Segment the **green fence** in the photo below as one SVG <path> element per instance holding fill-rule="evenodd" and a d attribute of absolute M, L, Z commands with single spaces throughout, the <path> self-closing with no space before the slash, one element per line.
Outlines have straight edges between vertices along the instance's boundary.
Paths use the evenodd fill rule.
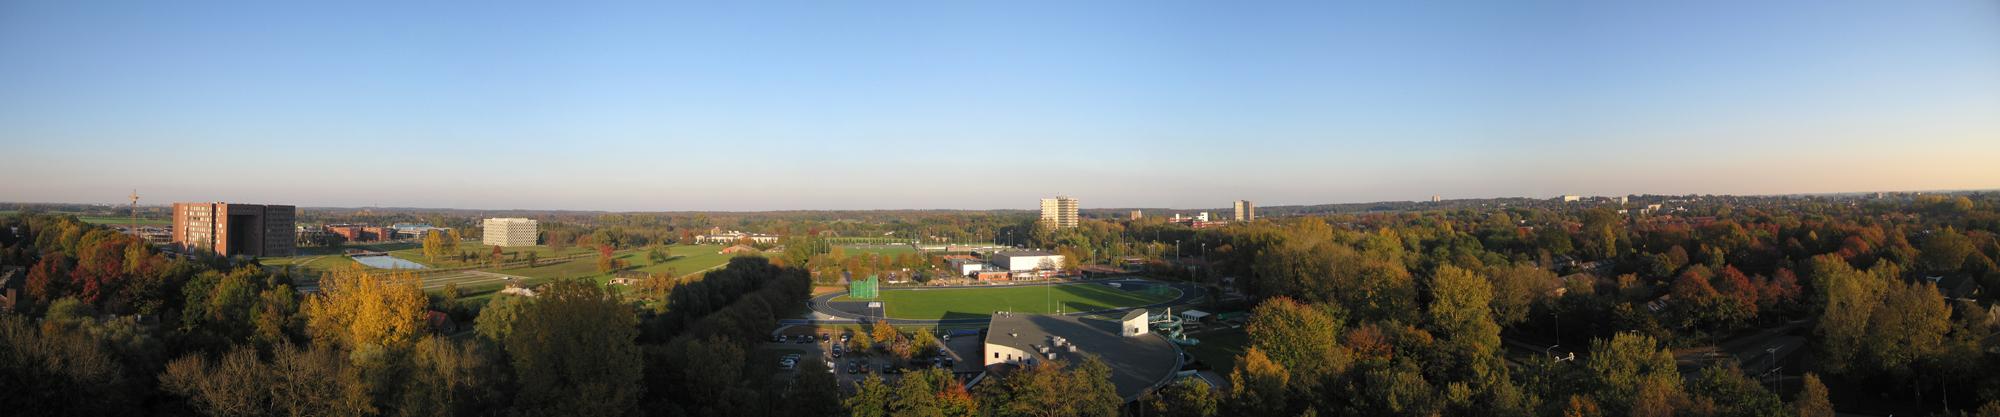
<path fill-rule="evenodd" d="M 872 275 L 864 280 L 849 280 L 849 288 L 848 297 L 858 299 L 873 299 L 879 297 L 879 281 L 877 276 Z"/>

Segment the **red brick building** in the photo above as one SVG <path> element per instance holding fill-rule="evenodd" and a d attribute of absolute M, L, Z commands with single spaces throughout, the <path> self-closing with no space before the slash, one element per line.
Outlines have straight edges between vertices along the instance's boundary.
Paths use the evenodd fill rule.
<path fill-rule="evenodd" d="M 296 252 L 295 206 L 286 205 L 235 204 L 216 202 L 212 203 L 174 203 L 172 216 L 174 225 L 172 241 L 175 246 L 186 252 L 204 251 L 227 256 L 244 255 L 260 257 L 275 256 L 293 256 Z"/>

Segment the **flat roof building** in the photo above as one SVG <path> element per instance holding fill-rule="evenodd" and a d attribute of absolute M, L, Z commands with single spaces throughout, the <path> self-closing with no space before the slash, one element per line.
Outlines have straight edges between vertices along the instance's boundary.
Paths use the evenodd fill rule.
<path fill-rule="evenodd" d="M 1125 315 L 1127 320 L 1113 321 L 1081 318 L 1076 316 L 1003 313 L 992 314 L 983 344 L 982 364 L 989 367 L 1001 365 L 1036 366 L 1050 361 L 1079 362 L 1087 355 L 1094 355 L 1112 370 L 1111 381 L 1120 397 L 1129 401 L 1171 378 L 1179 370 L 1180 362 L 1176 348 L 1165 337 L 1146 331 L 1148 314 L 1141 308 Z M 1143 330 L 1131 331 L 1120 327 L 1134 322 Z"/>
<path fill-rule="evenodd" d="M 184 252 L 202 251 L 227 256 L 244 255 L 256 257 L 270 257 L 291 256 L 296 254 L 296 207 L 289 205 L 234 204 L 221 202 L 203 203 L 173 203 L 173 221 L 172 244 Z"/>
<path fill-rule="evenodd" d="M 1004 251 L 995 253 L 989 257 L 990 263 L 1003 270 L 1011 272 L 1056 269 L 1061 269 L 1065 260 L 1064 256 L 1044 251 L 1028 250 L 1020 251 Z"/>
<path fill-rule="evenodd" d="M 524 218 L 488 218 L 483 221 L 483 228 L 482 243 L 486 245 L 506 247 L 532 246 L 537 243 L 537 233 L 538 221 Z"/>
<path fill-rule="evenodd" d="M 1046 198 L 1041 200 L 1041 213 L 1040 222 L 1053 229 L 1064 229 L 1077 227 L 1079 223 L 1079 203 L 1077 199 L 1066 196 L 1060 196 L 1053 198 Z"/>
<path fill-rule="evenodd" d="M 1238 200 L 1234 202 L 1234 212 L 1235 216 L 1234 220 L 1241 222 L 1246 222 L 1253 221 L 1255 217 L 1255 208 L 1252 202 L 1248 200 Z"/>

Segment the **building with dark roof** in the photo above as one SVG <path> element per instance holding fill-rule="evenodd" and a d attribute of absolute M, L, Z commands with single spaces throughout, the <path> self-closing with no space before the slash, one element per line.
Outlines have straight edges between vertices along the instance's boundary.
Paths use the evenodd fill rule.
<path fill-rule="evenodd" d="M 1082 318 L 1074 316 L 1001 313 L 992 315 L 984 343 L 982 363 L 988 367 L 1023 366 L 1036 366 L 1052 361 L 1079 362 L 1087 355 L 1097 357 L 1111 369 L 1113 383 L 1119 395 L 1128 401 L 1170 379 L 1181 365 L 1178 349 L 1161 335 L 1145 331 L 1148 314 L 1141 308 L 1125 315 L 1125 320 L 1114 321 Z M 1124 336 L 1133 331 L 1121 328 L 1135 320 L 1140 328 L 1135 336 Z"/>

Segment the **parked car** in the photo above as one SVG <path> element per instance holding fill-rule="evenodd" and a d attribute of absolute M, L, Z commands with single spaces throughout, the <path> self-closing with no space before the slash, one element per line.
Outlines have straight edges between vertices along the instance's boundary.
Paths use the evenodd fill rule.
<path fill-rule="evenodd" d="M 851 338 L 851 334 L 847 334 L 845 333 L 841 335 L 840 339 L 841 343 L 847 343 Z"/>
<path fill-rule="evenodd" d="M 776 343 L 782 343 L 787 341 L 787 337 L 784 335 L 774 335 L 772 341 Z"/>
<path fill-rule="evenodd" d="M 818 338 L 822 342 L 826 341 L 830 341 L 830 340 L 827 333 L 819 333 Z"/>
<path fill-rule="evenodd" d="M 791 370 L 795 369 L 796 365 L 796 361 L 792 359 L 785 359 L 780 362 L 780 368 L 783 370 Z"/>

